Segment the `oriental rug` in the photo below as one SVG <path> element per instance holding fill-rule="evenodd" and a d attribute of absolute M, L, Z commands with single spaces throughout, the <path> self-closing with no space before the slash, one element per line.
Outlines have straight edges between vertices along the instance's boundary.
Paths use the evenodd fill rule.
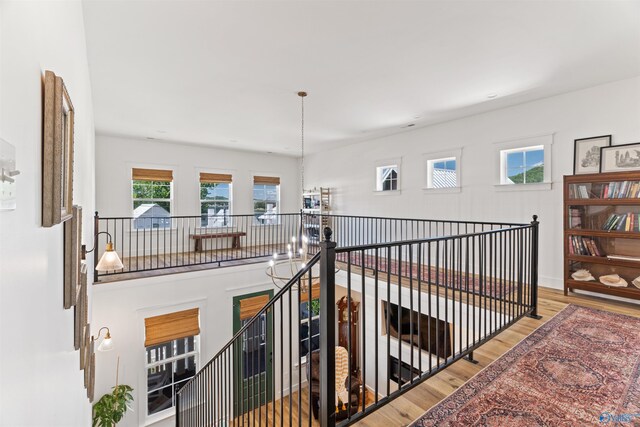
<path fill-rule="evenodd" d="M 415 427 L 436 426 L 498 426 L 502 427 L 565 426 L 640 426 L 640 319 L 632 317 L 573 305 L 569 305 L 553 318 L 475 376 L 413 423 Z"/>

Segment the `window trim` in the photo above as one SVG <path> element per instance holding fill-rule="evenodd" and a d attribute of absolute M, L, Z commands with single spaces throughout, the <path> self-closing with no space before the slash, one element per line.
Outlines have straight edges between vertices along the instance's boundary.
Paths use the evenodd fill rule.
<path fill-rule="evenodd" d="M 494 187 L 496 191 L 532 191 L 551 190 L 552 186 L 552 146 L 554 137 L 554 133 L 549 133 L 513 140 L 494 143 Z M 544 169 L 543 182 L 539 183 L 521 184 L 508 184 L 505 179 L 506 173 L 506 153 L 537 146 L 542 146 L 544 151 Z"/>
<path fill-rule="evenodd" d="M 183 354 L 179 356 L 173 356 L 169 358 L 154 362 L 150 364 L 147 361 L 145 356 L 145 366 L 144 370 L 145 374 L 145 379 L 147 379 L 147 384 L 145 388 L 144 405 L 146 420 L 147 418 L 148 423 L 152 423 L 169 417 L 175 414 L 175 404 L 168 408 L 152 414 L 148 414 L 148 396 L 150 392 L 148 386 L 148 369 L 152 368 L 176 361 L 186 359 L 194 355 L 194 359 L 196 374 L 201 367 L 200 364 L 200 334 L 197 335 L 193 335 L 194 339 L 194 350 Z M 159 390 L 166 387 L 161 387 L 161 388 L 152 390 L 152 391 Z M 176 385 L 172 381 L 171 386 Z M 149 421 L 152 419 L 156 419 L 153 421 Z M 145 348 L 145 354 L 146 352 L 146 347 Z"/>
<path fill-rule="evenodd" d="M 207 227 L 200 226 L 200 228 L 205 229 L 218 229 L 222 227 L 228 227 L 232 226 L 232 220 L 231 216 L 233 215 L 233 182 L 228 183 L 224 183 L 229 185 L 228 212 L 229 220 L 229 224 L 225 225 L 215 226 L 210 226 L 207 221 Z M 202 219 L 202 204 L 205 202 L 209 202 L 209 200 L 204 199 L 199 199 L 199 204 L 198 209 L 200 213 Z M 202 182 L 198 181 L 198 194 L 200 195 L 202 184 Z M 217 184 L 223 184 L 222 182 Z"/>
<path fill-rule="evenodd" d="M 318 330 L 318 334 L 315 335 L 311 334 L 311 322 L 320 319 L 320 314 L 311 317 L 311 320 L 307 317 L 302 317 L 300 312 L 302 311 L 300 306 L 298 315 L 299 317 L 299 327 L 304 323 L 309 325 L 309 336 L 305 339 L 309 341 L 309 347 L 314 336 L 319 336 L 320 332 Z M 304 364 L 307 362 L 306 355 L 300 355 L 301 363 Z M 300 345 L 302 340 L 298 335 L 298 351 L 300 351 Z M 308 299 L 300 302 L 302 303 L 308 303 Z M 319 296 L 318 298 L 313 298 L 312 301 L 319 300 Z"/>
<path fill-rule="evenodd" d="M 257 176 L 272 177 L 280 179 L 280 184 L 277 185 L 277 202 L 276 215 L 281 215 L 282 209 L 281 210 L 282 202 L 282 193 L 281 188 L 283 179 L 281 175 L 272 173 L 254 172 L 251 176 L 251 182 L 250 180 L 251 190 L 249 196 L 250 205 L 252 214 L 255 218 L 254 191 L 255 184 L 254 179 Z M 281 217 L 277 216 L 278 220 L 276 223 L 269 224 L 265 224 L 253 222 L 252 226 L 259 226 L 257 227 L 279 225 L 280 223 L 279 218 Z M 258 184 L 261 185 L 268 185 L 266 184 Z"/>
<path fill-rule="evenodd" d="M 147 398 L 148 393 L 146 365 L 145 328 L 145 319 L 151 317 L 197 308 L 199 309 L 201 328 L 198 338 L 194 344 L 197 353 L 195 362 L 197 368 L 201 366 L 201 352 L 205 345 L 205 341 L 206 325 L 205 321 L 207 313 L 206 311 L 207 303 L 206 299 L 198 299 L 175 305 L 142 309 L 138 311 L 138 342 L 141 349 L 137 365 L 138 377 L 138 388 L 134 390 L 134 404 L 137 400 L 138 418 L 138 424 L 145 426 L 151 425 L 158 422 L 175 416 L 175 405 L 168 409 L 152 415 L 147 415 L 147 409 L 148 405 Z"/>
<path fill-rule="evenodd" d="M 402 158 L 392 158 L 390 159 L 385 159 L 376 161 L 374 165 L 374 194 L 381 195 L 400 195 L 402 190 Z M 382 182 L 379 181 L 380 173 L 379 174 L 381 168 L 395 167 L 397 172 L 397 188 L 394 190 L 382 190 Z"/>
<path fill-rule="evenodd" d="M 462 186 L 461 172 L 462 154 L 462 148 L 460 147 L 449 150 L 433 152 L 423 154 L 424 171 L 423 192 L 430 194 L 438 194 L 457 193 L 461 192 Z M 456 160 L 456 187 L 438 188 L 431 187 L 431 176 L 430 172 L 432 167 L 432 163 L 437 160 L 448 159 L 452 158 Z"/>
<path fill-rule="evenodd" d="M 169 216 L 172 217 L 174 216 L 174 194 L 175 190 L 174 181 L 169 181 L 170 187 L 170 199 L 137 199 L 133 197 L 133 190 L 134 180 L 132 177 L 129 181 L 130 185 L 130 192 L 129 190 L 131 202 L 129 207 L 132 207 L 131 215 L 134 220 L 137 218 L 133 218 L 133 213 L 135 210 L 133 206 L 136 201 L 141 201 L 146 203 L 150 203 L 163 202 L 169 201 L 170 205 L 170 209 Z M 172 220 L 169 227 L 156 228 L 150 227 L 136 228 L 132 226 L 132 231 L 137 230 L 151 230 L 164 229 L 162 230 L 170 229 L 168 230 L 174 229 L 173 224 Z M 149 182 L 159 182 L 157 181 L 146 181 Z"/>

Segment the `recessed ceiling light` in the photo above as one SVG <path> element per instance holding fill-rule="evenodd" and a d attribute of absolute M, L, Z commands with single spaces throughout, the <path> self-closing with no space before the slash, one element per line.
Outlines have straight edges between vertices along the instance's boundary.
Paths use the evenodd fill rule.
<path fill-rule="evenodd" d="M 499 95 L 495 93 L 491 93 L 487 95 L 487 98 L 492 99 L 496 98 Z"/>
<path fill-rule="evenodd" d="M 406 125 L 401 128 L 406 128 L 415 126 L 415 123 L 410 123 Z"/>

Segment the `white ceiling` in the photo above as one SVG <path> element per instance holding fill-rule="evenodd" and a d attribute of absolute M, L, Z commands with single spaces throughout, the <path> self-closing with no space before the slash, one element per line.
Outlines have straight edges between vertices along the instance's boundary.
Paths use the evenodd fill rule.
<path fill-rule="evenodd" d="M 300 150 L 300 102 L 296 92 L 307 90 L 305 138 L 308 152 L 407 130 L 409 122 L 419 127 L 624 78 L 640 75 L 640 1 L 197 1 L 84 0 L 84 11 L 97 132 L 107 134 L 124 135 L 298 155 Z"/>

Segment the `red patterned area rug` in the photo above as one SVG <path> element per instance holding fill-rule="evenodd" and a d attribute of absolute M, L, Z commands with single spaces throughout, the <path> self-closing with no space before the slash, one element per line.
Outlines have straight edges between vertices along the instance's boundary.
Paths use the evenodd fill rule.
<path fill-rule="evenodd" d="M 418 419 L 412 426 L 491 426 L 502 427 L 567 426 L 640 426 L 640 319 L 574 305 L 570 305 Z"/>
<path fill-rule="evenodd" d="M 500 297 L 508 295 L 516 289 L 517 284 L 504 279 L 497 278 L 487 275 L 481 276 L 467 273 L 463 270 L 445 269 L 441 264 L 438 269 L 432 265 L 423 265 L 420 274 L 421 280 L 426 283 L 431 283 L 433 288 L 438 287 L 472 293 L 482 296 Z M 405 261 L 400 263 L 396 260 L 391 260 L 389 271 L 386 257 L 380 256 L 377 263 L 374 256 L 368 254 L 364 256 L 365 268 L 373 269 L 396 276 L 400 274 L 407 285 L 412 277 L 415 281 L 419 277 L 416 262 L 409 263 Z M 338 253 L 335 260 L 347 264 L 349 257 L 352 267 L 352 272 L 358 274 L 362 264 L 360 253 Z"/>

